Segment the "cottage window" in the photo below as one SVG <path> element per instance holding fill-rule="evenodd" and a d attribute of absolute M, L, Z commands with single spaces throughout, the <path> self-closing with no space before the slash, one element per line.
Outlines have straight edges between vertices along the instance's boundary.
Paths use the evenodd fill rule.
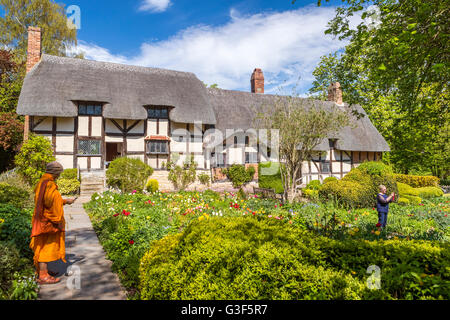
<path fill-rule="evenodd" d="M 257 163 L 258 153 L 252 152 L 246 152 L 245 155 L 245 162 L 246 164 L 253 163 Z"/>
<path fill-rule="evenodd" d="M 250 143 L 250 139 L 249 136 L 246 136 L 245 139 L 245 146 L 248 147 Z"/>
<path fill-rule="evenodd" d="M 151 119 L 168 119 L 168 109 L 166 108 L 154 107 L 152 107 L 148 109 L 148 118 Z"/>
<path fill-rule="evenodd" d="M 101 155 L 101 141 L 99 140 L 79 140 L 78 143 L 78 155 Z"/>
<path fill-rule="evenodd" d="M 149 141 L 147 147 L 147 152 L 151 154 L 168 154 L 168 141 Z"/>
<path fill-rule="evenodd" d="M 320 163 L 321 168 L 321 172 L 324 173 L 330 173 L 330 162 L 328 161 L 324 161 Z"/>
<path fill-rule="evenodd" d="M 78 108 L 78 114 L 81 116 L 102 116 L 102 105 L 98 104 L 79 103 Z"/>

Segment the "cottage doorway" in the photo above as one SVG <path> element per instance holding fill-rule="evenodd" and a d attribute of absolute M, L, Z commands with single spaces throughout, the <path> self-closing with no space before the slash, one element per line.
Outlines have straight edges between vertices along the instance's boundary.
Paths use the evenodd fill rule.
<path fill-rule="evenodd" d="M 123 143 L 111 143 L 107 142 L 106 145 L 106 157 L 105 162 L 106 168 L 108 167 L 110 162 L 117 158 L 122 156 L 123 152 Z"/>

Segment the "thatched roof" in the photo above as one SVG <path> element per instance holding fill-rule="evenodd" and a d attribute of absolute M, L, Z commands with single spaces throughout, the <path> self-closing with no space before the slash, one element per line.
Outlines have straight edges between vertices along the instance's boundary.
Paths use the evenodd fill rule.
<path fill-rule="evenodd" d="M 177 122 L 192 123 L 196 121 L 201 121 L 206 124 L 216 124 L 216 119 L 213 110 L 209 103 L 207 92 L 201 81 L 192 73 L 182 72 L 153 68 L 140 67 L 88 60 L 43 55 L 41 60 L 26 76 L 18 103 L 17 113 L 23 115 L 42 116 L 74 117 L 78 115 L 75 101 L 93 101 L 106 103 L 103 115 L 107 118 L 140 120 L 148 118 L 144 106 L 149 105 L 174 107 L 169 114 L 171 120 Z"/>
<path fill-rule="evenodd" d="M 278 96 L 267 94 L 260 94 L 236 91 L 217 89 L 208 89 L 212 105 L 216 114 L 217 123 L 216 128 L 225 132 L 226 129 L 241 129 L 246 130 L 254 126 L 253 121 L 254 113 L 260 106 L 274 103 Z M 360 105 L 351 106 L 360 113 L 364 114 L 364 117 L 356 121 L 356 126 L 346 127 L 341 130 L 338 135 L 327 137 L 338 139 L 336 143 L 336 149 L 350 151 L 362 151 L 381 152 L 390 151 L 389 147 L 385 140 L 373 125 Z M 304 100 L 305 106 L 314 105 L 320 105 L 326 108 L 330 108 L 334 102 L 296 98 Z M 328 139 L 325 139 L 314 149 L 318 151 L 325 151 L 330 149 Z"/>

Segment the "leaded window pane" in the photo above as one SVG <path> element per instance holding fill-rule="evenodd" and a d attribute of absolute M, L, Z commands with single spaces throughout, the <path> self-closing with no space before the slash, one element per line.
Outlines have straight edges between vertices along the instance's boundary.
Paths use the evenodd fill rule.
<path fill-rule="evenodd" d="M 79 105 L 79 114 L 81 115 L 85 115 L 86 113 L 86 105 Z"/>
<path fill-rule="evenodd" d="M 100 155 L 101 153 L 100 145 L 100 141 L 96 140 L 80 140 L 78 144 L 78 154 L 83 155 Z"/>

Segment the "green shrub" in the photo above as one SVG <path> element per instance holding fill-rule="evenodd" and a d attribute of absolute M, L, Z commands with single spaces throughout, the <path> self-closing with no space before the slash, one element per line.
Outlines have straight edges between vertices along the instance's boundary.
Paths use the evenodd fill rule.
<path fill-rule="evenodd" d="M 184 191 L 189 185 L 195 182 L 196 178 L 196 172 L 197 164 L 194 160 L 194 158 L 192 155 L 189 160 L 187 158 L 183 165 L 184 166 L 175 165 L 174 161 L 168 161 L 166 166 L 169 171 L 168 179 L 172 182 L 173 186 L 178 190 Z"/>
<path fill-rule="evenodd" d="M 392 167 L 389 166 L 380 161 L 366 161 L 362 163 L 362 164 L 358 166 L 358 169 L 367 174 L 371 176 L 375 176 L 375 175 L 379 176 L 392 175 L 393 171 Z"/>
<path fill-rule="evenodd" d="M 9 204 L 17 206 L 15 207 L 23 208 L 30 198 L 30 194 L 27 190 L 5 183 L 0 183 L 0 204 Z"/>
<path fill-rule="evenodd" d="M 315 190 L 320 190 L 322 185 L 321 186 L 320 180 L 313 180 L 311 181 L 307 184 L 306 189 Z"/>
<path fill-rule="evenodd" d="M 249 167 L 246 169 L 244 165 L 234 164 L 229 168 L 227 169 L 222 171 L 231 181 L 233 185 L 233 187 L 238 188 L 240 188 L 245 184 L 252 181 L 254 177 L 255 172 L 255 168 L 253 167 Z"/>
<path fill-rule="evenodd" d="M 107 184 L 110 186 L 120 189 L 124 193 L 129 193 L 135 190 L 138 192 L 142 192 L 149 176 L 153 175 L 153 169 L 142 161 L 142 160 L 134 158 L 120 157 L 111 162 L 106 172 Z"/>
<path fill-rule="evenodd" d="M 77 168 L 73 168 L 75 169 L 65 169 L 61 174 L 59 178 L 60 179 L 74 180 L 78 180 L 78 172 Z"/>
<path fill-rule="evenodd" d="M 323 184 L 325 184 L 329 182 L 336 181 L 337 181 L 339 180 L 335 177 L 328 177 L 324 179 Z"/>
<path fill-rule="evenodd" d="M 32 215 L 30 211 L 20 209 L 12 205 L 6 204 L 0 204 L 0 219 L 4 220 L 1 226 L 0 237 L 0 241 L 11 243 L 17 248 L 23 257 L 29 257 L 31 251 L 29 247 L 31 231 L 31 219 Z"/>
<path fill-rule="evenodd" d="M 197 221 L 188 226 L 182 234 L 171 235 L 153 243 L 150 249 L 141 260 L 140 275 L 141 299 L 209 299 L 213 300 L 229 299 L 233 300 L 262 299 L 360 299 L 365 286 L 347 274 L 310 263 L 312 261 L 320 263 L 315 248 L 307 246 L 302 242 L 302 232 L 289 227 L 266 219 L 260 221 L 252 218 L 240 217 L 238 218 L 216 218 L 201 222 Z"/>
<path fill-rule="evenodd" d="M 397 182 L 405 183 L 405 184 L 409 185 L 414 188 L 427 187 L 431 186 L 433 187 L 437 187 L 439 183 L 439 178 L 432 176 L 417 176 L 413 175 L 395 174 L 394 176 Z"/>
<path fill-rule="evenodd" d="M 149 192 L 153 193 L 159 190 L 159 182 L 155 179 L 149 179 L 146 185 L 146 190 Z"/>
<path fill-rule="evenodd" d="M 48 139 L 42 136 L 35 135 L 31 135 L 27 141 L 23 145 L 20 151 L 15 158 L 15 163 L 20 174 L 24 177 L 26 181 L 32 185 L 36 184 L 45 172 L 47 163 L 52 162 L 56 160 L 53 154 L 52 145 Z"/>
<path fill-rule="evenodd" d="M 409 199 L 401 197 L 399 197 L 398 202 L 398 204 L 403 205 L 409 205 L 410 203 Z"/>
<path fill-rule="evenodd" d="M 209 175 L 204 173 L 203 173 L 198 176 L 198 180 L 199 180 L 201 184 L 208 186 L 210 186 L 210 181 L 211 179 Z"/>
<path fill-rule="evenodd" d="M 397 182 L 398 189 L 400 197 L 401 196 L 406 195 L 419 196 L 419 194 L 418 190 L 406 184 L 399 182 Z"/>
<path fill-rule="evenodd" d="M 258 168 L 258 177 L 259 181 L 258 182 L 260 188 L 275 189 L 276 193 L 280 194 L 284 193 L 284 188 L 281 177 L 280 168 L 280 163 L 275 163 L 268 162 L 264 163 L 259 163 Z M 266 175 L 268 174 L 263 175 L 264 170 L 268 170 L 271 175 Z"/>
<path fill-rule="evenodd" d="M 377 241 L 362 241 L 358 239 L 336 240 L 314 234 L 273 219 L 259 219 L 251 217 L 210 218 L 192 223 L 181 233 L 170 235 L 153 243 L 141 260 L 140 269 L 141 299 L 210 300 L 226 300 L 321 299 L 449 299 L 448 282 L 450 278 L 448 267 L 449 245 L 435 241 L 399 240 Z M 369 275 L 367 271 L 372 264 L 381 268 L 381 289 L 371 291 L 366 285 Z"/>
<path fill-rule="evenodd" d="M 423 199 L 427 199 L 437 197 L 441 197 L 445 194 L 444 193 L 440 188 L 434 187 L 423 187 L 421 188 L 417 188 L 418 195 Z"/>
<path fill-rule="evenodd" d="M 409 200 L 411 204 L 418 205 L 422 203 L 422 199 L 420 197 L 412 195 L 402 195 L 402 198 L 404 198 Z"/>
<path fill-rule="evenodd" d="M 309 189 L 306 189 L 302 190 L 303 195 L 310 199 L 316 199 L 318 196 L 319 195 L 319 191 L 317 190 Z"/>
<path fill-rule="evenodd" d="M 319 192 L 319 197 L 324 200 L 332 200 L 337 201 L 339 205 L 346 207 L 352 208 L 365 207 L 371 207 L 374 205 L 375 199 L 376 194 L 372 194 L 370 187 L 365 186 L 355 181 L 340 180 L 336 181 L 333 181 L 323 185 Z"/>
<path fill-rule="evenodd" d="M 67 179 L 61 178 L 57 180 L 58 191 L 59 191 L 61 195 L 72 195 L 77 194 L 80 187 L 80 182 L 76 179 Z"/>

